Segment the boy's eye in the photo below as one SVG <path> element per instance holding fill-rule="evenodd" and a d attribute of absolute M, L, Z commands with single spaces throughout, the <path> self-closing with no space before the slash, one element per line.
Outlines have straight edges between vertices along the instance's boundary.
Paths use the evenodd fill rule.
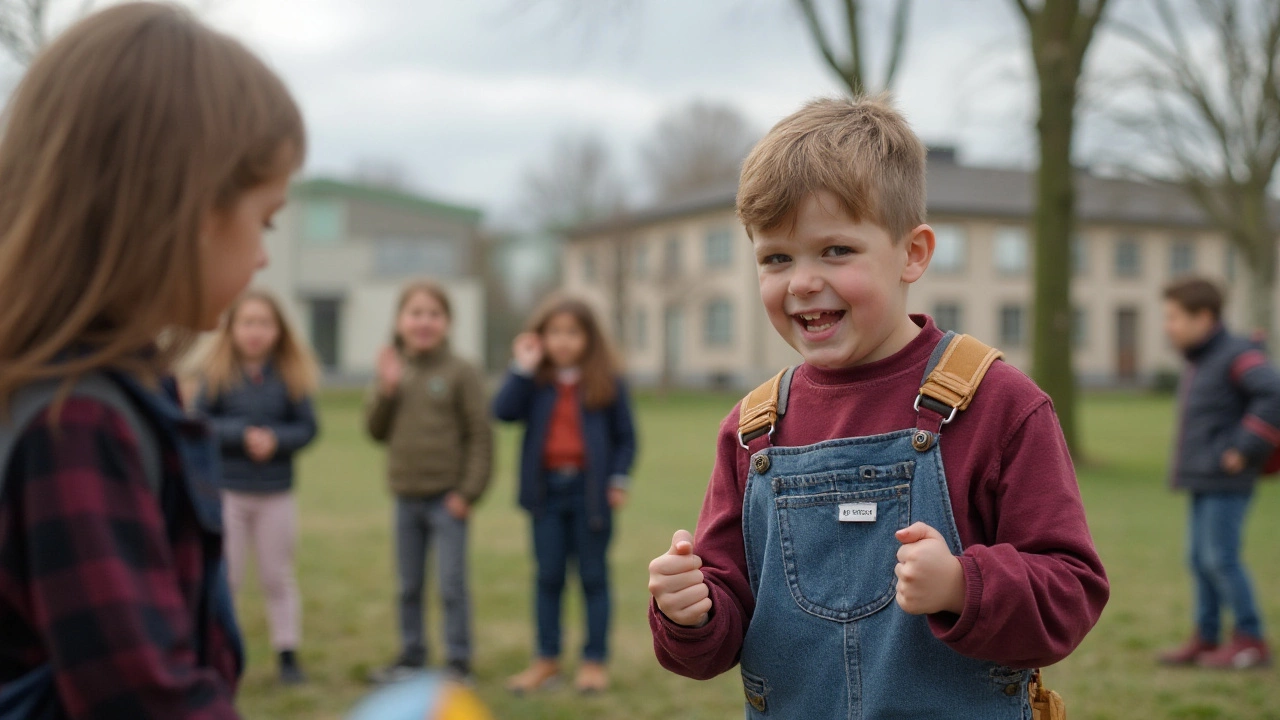
<path fill-rule="evenodd" d="M 765 256 L 761 259 L 760 264 L 765 265 L 783 264 L 791 261 L 791 257 L 784 254 L 773 254 Z"/>
<path fill-rule="evenodd" d="M 824 255 L 831 257 L 839 257 L 854 254 L 854 250 L 847 246 L 833 246 L 828 248 L 824 251 Z"/>

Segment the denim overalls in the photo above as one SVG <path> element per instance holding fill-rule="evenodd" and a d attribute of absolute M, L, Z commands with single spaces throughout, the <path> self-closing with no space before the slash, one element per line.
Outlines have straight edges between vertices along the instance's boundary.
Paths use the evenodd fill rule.
<path fill-rule="evenodd" d="M 909 616 L 896 604 L 896 531 L 921 520 L 941 532 L 954 555 L 963 550 L 954 521 L 937 435 L 952 418 L 917 402 L 918 427 L 870 437 L 836 439 L 804 447 L 770 447 L 768 434 L 748 444 L 751 455 L 743 511 L 743 528 L 749 580 L 757 603 L 740 655 L 748 718 L 881 720 L 887 718 L 948 718 L 982 720 L 1031 720 L 1027 689 L 1030 673 L 962 656 L 934 637 L 925 616 Z M 935 351 L 927 376 L 942 353 Z"/>

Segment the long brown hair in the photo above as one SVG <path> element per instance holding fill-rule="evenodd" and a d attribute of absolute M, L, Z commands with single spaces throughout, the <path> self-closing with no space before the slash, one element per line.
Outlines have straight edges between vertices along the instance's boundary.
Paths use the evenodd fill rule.
<path fill-rule="evenodd" d="M 234 342 L 233 327 L 238 312 L 247 302 L 260 302 L 269 307 L 279 330 L 277 340 L 270 353 L 272 364 L 284 382 L 292 399 L 297 402 L 316 391 L 319 379 L 319 370 L 310 347 L 300 339 L 282 311 L 280 304 L 274 295 L 263 289 L 250 289 L 240 295 L 224 315 L 216 336 L 203 367 L 204 392 L 211 398 L 230 391 L 243 382 L 242 364 L 243 360 Z"/>
<path fill-rule="evenodd" d="M 0 149 L 0 405 L 20 386 L 41 378 L 71 378 L 96 368 L 115 368 L 152 380 L 191 344 L 203 312 L 201 232 L 210 215 L 229 210 L 244 192 L 299 168 L 305 152 L 305 132 L 300 112 L 281 80 L 240 43 L 201 24 L 190 12 L 168 4 L 132 3 L 110 7 L 72 26 L 35 60 L 12 97 L 4 116 Z"/>
<path fill-rule="evenodd" d="M 440 304 L 447 318 L 452 322 L 452 307 L 447 293 L 442 286 L 432 280 L 420 279 L 409 282 L 402 289 L 397 304 L 397 308 L 392 330 L 392 341 L 397 350 L 404 351 L 404 340 L 400 337 L 397 327 L 399 316 L 413 297 L 419 294 L 425 294 L 432 298 Z"/>
<path fill-rule="evenodd" d="M 584 407 L 597 411 L 610 405 L 616 400 L 618 377 L 622 368 L 594 312 L 587 303 L 575 297 L 563 296 L 554 296 L 545 301 L 529 321 L 528 331 L 543 336 L 551 319 L 561 315 L 567 315 L 573 318 L 587 336 L 587 345 L 580 365 Z M 556 369 L 545 353 L 535 375 L 538 382 L 546 384 L 554 382 Z"/>

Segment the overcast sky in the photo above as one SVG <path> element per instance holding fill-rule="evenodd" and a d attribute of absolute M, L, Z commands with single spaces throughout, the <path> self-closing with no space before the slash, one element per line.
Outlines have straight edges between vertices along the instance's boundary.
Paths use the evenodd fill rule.
<path fill-rule="evenodd" d="M 517 201 L 524 169 L 544 157 L 557 135 L 588 130 L 603 135 L 638 184 L 637 147 L 663 113 L 699 97 L 725 101 L 741 108 L 762 131 L 809 98 L 841 90 L 821 62 L 790 0 L 427 0 L 210 0 L 207 19 L 243 39 L 280 71 L 302 104 L 312 139 L 307 175 L 344 176 L 362 163 L 398 165 L 414 188 L 434 196 L 478 206 L 500 224 L 517 219 Z M 908 50 L 896 90 L 901 106 L 926 142 L 958 144 L 964 160 L 977 163 L 1026 164 L 1036 147 L 1029 126 L 1032 102 L 1023 38 L 1009 0 L 917 0 Z M 864 23 L 873 41 L 872 62 L 883 56 L 887 1 L 874 2 Z M 1093 60 L 1105 63 L 1111 42 L 1103 42 Z"/>

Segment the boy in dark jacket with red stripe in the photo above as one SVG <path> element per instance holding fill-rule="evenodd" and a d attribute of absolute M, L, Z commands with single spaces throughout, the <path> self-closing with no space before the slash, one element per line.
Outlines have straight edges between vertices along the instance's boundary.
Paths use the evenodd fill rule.
<path fill-rule="evenodd" d="M 1165 332 L 1172 343 L 1188 360 L 1180 386 L 1180 419 L 1170 478 L 1173 487 L 1191 492 L 1189 546 L 1189 560 L 1195 584 L 1196 634 L 1184 646 L 1160 654 L 1162 664 L 1191 664 L 1221 668 L 1244 668 L 1268 665 L 1272 658 L 1263 637 L 1260 616 L 1240 553 L 1245 518 L 1261 468 L 1280 443 L 1280 378 L 1255 342 L 1229 334 L 1221 323 L 1222 294 L 1214 284 L 1196 277 L 1172 283 L 1165 291 Z M 1221 606 L 1230 604 L 1236 628 L 1229 642 L 1219 645 Z"/>

